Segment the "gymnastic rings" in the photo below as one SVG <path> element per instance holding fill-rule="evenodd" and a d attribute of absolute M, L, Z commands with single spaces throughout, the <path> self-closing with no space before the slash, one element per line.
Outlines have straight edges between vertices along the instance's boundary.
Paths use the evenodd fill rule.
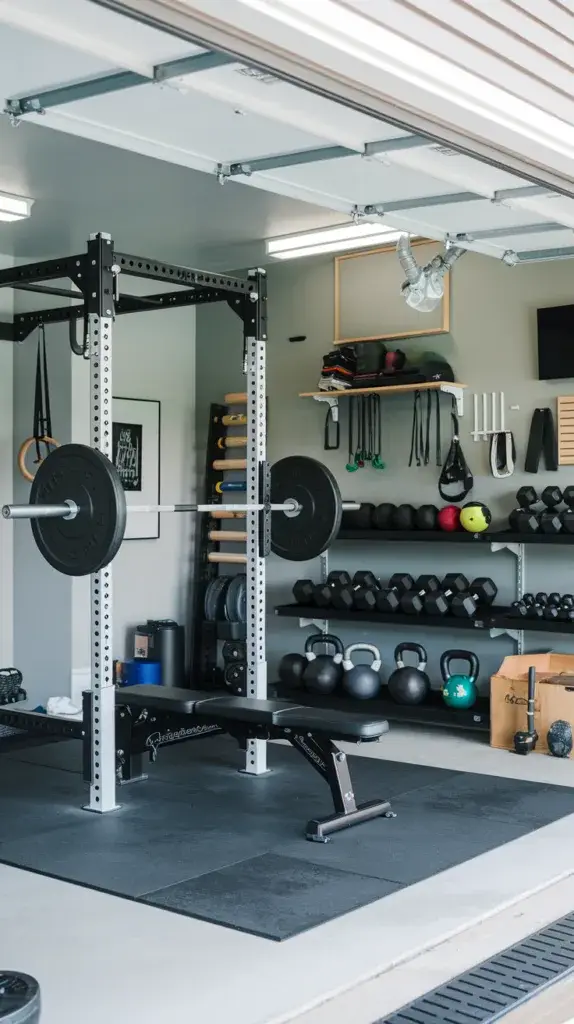
<path fill-rule="evenodd" d="M 60 447 L 59 442 L 50 436 L 42 436 L 38 438 L 32 436 L 28 438 L 22 443 L 18 452 L 17 461 L 18 467 L 21 474 L 29 483 L 34 480 L 34 474 L 29 471 L 26 465 L 26 457 L 31 446 L 35 444 L 45 444 L 49 449 Z M 45 459 L 38 457 L 35 461 L 34 465 L 39 465 Z"/>

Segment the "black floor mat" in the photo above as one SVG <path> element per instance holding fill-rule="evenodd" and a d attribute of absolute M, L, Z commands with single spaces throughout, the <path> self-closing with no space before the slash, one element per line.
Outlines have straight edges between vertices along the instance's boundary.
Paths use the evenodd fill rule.
<path fill-rule="evenodd" d="M 228 736 L 161 749 L 157 765 L 150 765 L 150 779 L 118 790 L 121 810 L 100 816 L 83 812 L 87 792 L 81 778 L 81 748 L 77 740 L 0 753 L 0 861 L 278 940 L 294 935 L 499 846 L 574 811 L 574 793 L 571 789 L 362 757 L 349 758 L 357 802 L 390 797 L 397 818 L 380 818 L 335 835 L 327 845 L 311 843 L 303 838 L 306 820 L 331 813 L 329 789 L 292 748 L 271 744 L 267 752 L 271 773 L 257 778 L 238 773 L 244 757 Z"/>

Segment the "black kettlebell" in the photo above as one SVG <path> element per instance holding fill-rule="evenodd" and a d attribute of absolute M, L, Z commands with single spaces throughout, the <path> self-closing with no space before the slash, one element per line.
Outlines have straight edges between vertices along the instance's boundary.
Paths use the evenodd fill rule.
<path fill-rule="evenodd" d="M 303 685 L 309 692 L 322 695 L 327 695 L 333 692 L 341 681 L 343 674 L 342 664 L 344 652 L 342 641 L 335 635 L 318 633 L 310 636 L 305 643 L 305 654 L 306 664 L 303 675 Z M 335 655 L 324 654 L 316 655 L 313 649 L 320 644 L 326 644 L 335 648 Z"/>
<path fill-rule="evenodd" d="M 394 653 L 396 668 L 389 678 L 388 683 L 389 694 L 396 703 L 404 705 L 416 705 L 425 701 L 430 693 L 430 681 L 425 671 L 427 663 L 427 654 L 425 650 L 420 644 L 409 642 L 398 644 Z M 414 653 L 419 657 L 417 667 L 404 665 L 403 654 L 408 651 Z"/>
<path fill-rule="evenodd" d="M 379 674 L 381 663 L 380 652 L 376 646 L 366 643 L 356 643 L 347 647 L 344 653 L 343 668 L 344 672 L 342 685 L 346 693 L 353 698 L 363 700 L 371 699 L 377 696 L 381 687 L 381 680 Z M 358 651 L 364 651 L 373 655 L 372 665 L 361 664 L 355 665 L 351 659 L 351 655 Z"/>
<path fill-rule="evenodd" d="M 302 679 L 303 673 L 308 664 L 308 662 L 304 655 L 299 653 L 290 653 L 283 656 L 278 667 L 278 675 L 281 682 L 290 687 L 295 688 L 299 688 L 302 684 Z"/>
<path fill-rule="evenodd" d="M 553 756 L 563 758 L 569 757 L 573 747 L 573 733 L 571 724 L 564 720 L 556 720 L 551 725 L 547 734 L 547 742 L 549 753 Z"/>

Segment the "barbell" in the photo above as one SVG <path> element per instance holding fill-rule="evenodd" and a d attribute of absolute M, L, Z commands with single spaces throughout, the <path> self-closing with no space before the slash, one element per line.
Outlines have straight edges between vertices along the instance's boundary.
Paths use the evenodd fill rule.
<path fill-rule="evenodd" d="M 212 513 L 217 517 L 261 511 L 271 511 L 271 547 L 273 552 L 288 560 L 301 561 L 315 558 L 329 547 L 339 532 L 343 509 L 353 509 L 359 506 L 352 502 L 343 503 L 336 480 L 327 467 L 312 458 L 295 455 L 279 460 L 271 469 L 270 504 L 205 504 L 127 505 L 120 477 L 113 463 L 99 450 L 81 444 L 66 444 L 52 451 L 40 465 L 32 483 L 29 504 L 2 506 L 3 519 L 30 519 L 36 544 L 41 554 L 52 567 L 65 575 L 82 576 L 97 572 L 113 560 L 123 540 L 128 513 Z"/>

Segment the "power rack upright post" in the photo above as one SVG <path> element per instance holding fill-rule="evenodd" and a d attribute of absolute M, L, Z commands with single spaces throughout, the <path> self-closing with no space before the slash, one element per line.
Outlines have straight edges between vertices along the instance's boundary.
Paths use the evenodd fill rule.
<path fill-rule="evenodd" d="M 61 296 L 79 303 L 16 315 L 13 322 L 0 322 L 0 340 L 22 342 L 38 325 L 69 322 L 72 349 L 90 361 L 90 417 L 92 446 L 112 458 L 112 343 L 114 320 L 118 315 L 223 301 L 242 319 L 248 400 L 247 503 L 256 505 L 270 502 L 270 476 L 266 461 L 265 352 L 267 336 L 266 317 L 266 280 L 264 271 L 252 270 L 246 279 L 213 274 L 155 260 L 116 252 L 110 236 L 102 232 L 90 236 L 86 253 L 0 270 L 0 287 Z M 115 695 L 113 673 L 113 633 L 112 569 L 110 564 L 91 577 L 91 773 L 89 810 L 103 813 L 116 808 Z M 263 699 L 267 696 L 265 617 L 265 556 L 270 552 L 270 512 L 263 510 L 247 513 L 247 594 L 248 696 Z M 171 283 L 176 290 L 141 296 L 120 293 L 119 282 L 125 275 Z M 260 740 L 248 740 L 244 772 L 258 775 L 266 771 L 266 743 Z M 41 283 L 68 278 L 80 292 Z M 83 320 L 83 342 L 79 347 L 76 340 L 76 320 Z M 14 709 L 13 722 L 16 726 L 20 714 Z"/>

